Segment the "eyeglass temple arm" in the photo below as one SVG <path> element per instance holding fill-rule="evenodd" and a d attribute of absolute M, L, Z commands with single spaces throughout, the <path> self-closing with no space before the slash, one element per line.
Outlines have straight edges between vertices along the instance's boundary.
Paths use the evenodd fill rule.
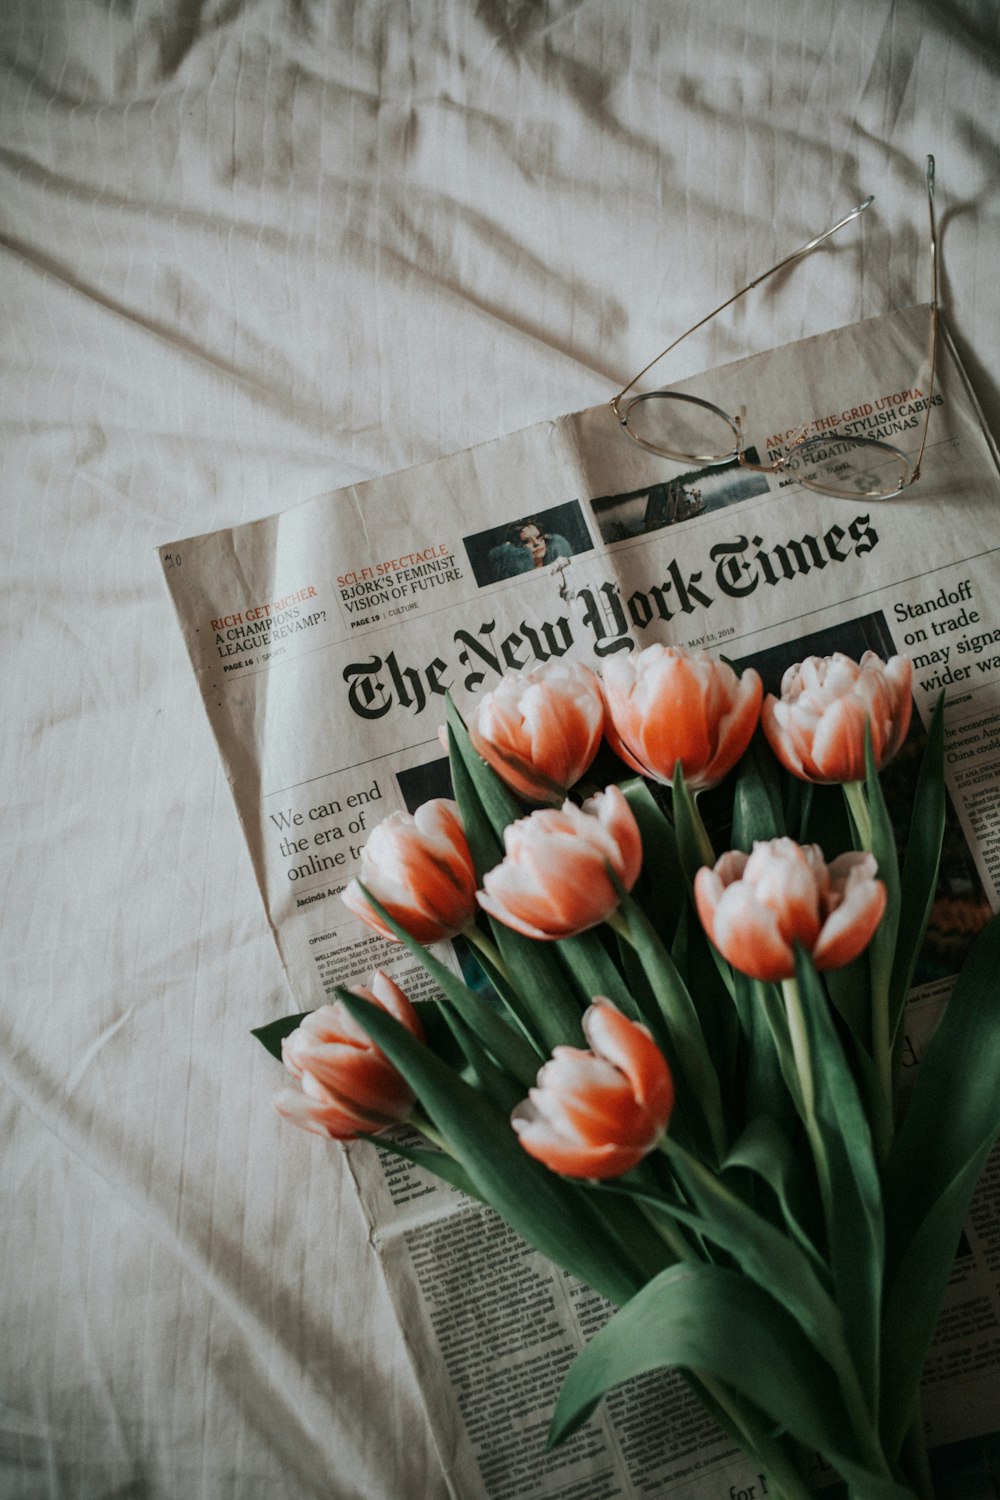
<path fill-rule="evenodd" d="M 927 440 L 931 407 L 934 391 L 936 372 L 938 333 L 938 241 L 934 197 L 935 181 L 935 161 L 933 155 L 927 155 L 926 172 L 931 251 L 931 313 L 929 386 L 921 441 L 909 483 L 914 483 L 919 477 Z"/>
<path fill-rule="evenodd" d="M 731 305 L 741 297 L 787 265 L 808 253 L 859 216 L 874 200 L 874 195 L 869 195 L 855 208 L 831 227 L 785 257 L 769 269 L 760 274 L 673 341 L 642 369 L 611 401 L 611 405 L 618 416 L 618 402 L 661 360 L 685 339 Z"/>

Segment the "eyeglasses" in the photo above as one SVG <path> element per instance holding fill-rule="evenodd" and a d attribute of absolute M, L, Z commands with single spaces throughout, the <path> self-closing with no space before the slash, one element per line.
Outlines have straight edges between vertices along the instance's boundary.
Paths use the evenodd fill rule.
<path fill-rule="evenodd" d="M 871 195 L 841 220 L 750 282 L 675 340 L 639 372 L 609 403 L 626 434 L 642 448 L 667 458 L 708 468 L 737 461 L 743 468 L 764 474 L 777 473 L 789 475 L 806 488 L 830 495 L 889 499 L 917 481 L 926 445 L 936 369 L 938 330 L 938 245 L 934 201 L 934 156 L 927 156 L 926 175 L 930 230 L 932 297 L 930 307 L 929 379 L 921 439 L 913 466 L 904 451 L 880 440 L 833 430 L 809 437 L 807 424 L 778 461 L 762 465 L 747 457 L 744 433 L 746 407 L 735 417 L 700 397 L 660 390 L 634 396 L 622 409 L 622 400 L 655 365 L 689 336 L 777 271 L 802 257 L 861 215 L 874 200 Z"/>

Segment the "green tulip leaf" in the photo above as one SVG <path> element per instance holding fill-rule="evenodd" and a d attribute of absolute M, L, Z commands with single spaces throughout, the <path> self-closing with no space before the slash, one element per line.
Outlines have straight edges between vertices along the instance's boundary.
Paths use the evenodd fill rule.
<path fill-rule="evenodd" d="M 943 722 L 944 694 L 942 690 L 935 707 L 918 778 L 901 876 L 899 926 L 890 984 L 890 1036 L 895 1038 L 925 934 L 936 889 L 946 817 L 946 797 L 943 774 L 944 729 Z"/>
<path fill-rule="evenodd" d="M 885 1007 L 884 1025 L 888 1028 L 891 983 L 900 918 L 900 878 L 895 836 L 884 794 L 875 764 L 871 740 L 870 723 L 866 723 L 865 741 L 866 769 L 865 791 L 871 826 L 871 851 L 875 856 L 878 877 L 886 886 L 888 897 L 885 913 L 868 948 L 872 987 L 873 1011 Z M 873 1025 L 878 1032 L 878 1022 L 873 1020 Z"/>
<path fill-rule="evenodd" d="M 633 899 L 622 889 L 621 911 L 626 920 L 630 939 L 641 962 L 661 1011 L 672 1053 L 687 1086 L 687 1097 L 696 1101 L 708 1127 L 712 1147 L 718 1156 L 724 1150 L 725 1130 L 719 1078 L 707 1046 L 697 1011 L 682 977 L 645 914 Z"/>
<path fill-rule="evenodd" d="M 894 1458 L 901 1450 L 918 1396 L 923 1368 L 930 1348 L 945 1291 L 949 1283 L 961 1231 L 976 1184 L 989 1153 L 988 1146 L 968 1162 L 948 1184 L 919 1225 L 889 1283 L 885 1303 L 881 1425 L 888 1453 Z"/>
<path fill-rule="evenodd" d="M 1000 1131 L 1000 917 L 994 917 L 973 944 L 942 1017 L 923 1055 L 903 1122 L 885 1170 L 889 1262 L 884 1365 L 884 1398 L 896 1433 L 905 1422 L 915 1384 L 924 1361 L 974 1186 Z"/>
<path fill-rule="evenodd" d="M 536 1068 L 549 1050 L 537 1024 L 533 1007 L 515 986 L 510 976 L 502 967 L 502 957 L 498 954 L 499 963 L 495 963 L 485 945 L 477 945 L 474 950 L 476 961 L 501 1002 L 506 1008 L 519 1032 L 528 1040 L 537 1059 Z"/>
<path fill-rule="evenodd" d="M 666 1041 L 661 1015 L 644 970 L 633 948 L 618 934 L 619 958 L 627 991 L 627 1001 L 619 1006 L 629 1018 L 643 1023 L 649 1028 L 662 1049 Z"/>
<path fill-rule="evenodd" d="M 385 1135 L 372 1135 L 361 1132 L 358 1138 L 407 1161 L 432 1174 L 471 1197 L 490 1206 L 478 1193 L 469 1175 L 458 1161 L 446 1152 L 405 1145 Z"/>
<path fill-rule="evenodd" d="M 581 1021 L 584 1008 L 569 982 L 554 943 L 530 939 L 490 916 L 489 920 L 493 937 L 514 989 L 518 994 L 530 1019 L 533 1035 L 539 1039 L 543 1052 L 548 1053 L 558 1044 L 580 1045 L 583 1039 Z"/>
<path fill-rule="evenodd" d="M 280 1062 L 282 1058 L 282 1040 L 300 1025 L 311 1012 L 307 1011 L 281 1018 L 251 1030 L 251 1034 L 263 1045 L 268 1052 Z"/>
<path fill-rule="evenodd" d="M 797 1152 L 779 1123 L 767 1114 L 755 1113 L 723 1163 L 723 1173 L 740 1168 L 752 1173 L 765 1184 L 778 1203 L 783 1221 L 799 1247 L 816 1265 L 825 1266 L 814 1241 L 815 1226 L 818 1215 L 817 1207 L 809 1191 Z"/>
<path fill-rule="evenodd" d="M 759 1061 L 766 1066 L 766 1057 L 756 1058 L 745 1047 L 741 1013 L 734 1001 L 734 996 L 720 972 L 722 961 L 711 947 L 694 907 L 688 903 L 674 939 L 668 950 L 678 972 L 683 976 L 718 1076 L 725 1112 L 737 1116 L 741 1113 L 748 1066 Z M 734 980 L 734 972 L 725 965 L 727 979 Z"/>
<path fill-rule="evenodd" d="M 758 725 L 749 748 L 740 761 L 734 792 L 733 824 L 731 848 L 750 853 L 755 841 L 769 841 L 786 833 L 779 770 L 762 731 Z"/>
<path fill-rule="evenodd" d="M 495 1064 L 475 1034 L 456 1010 L 446 1006 L 445 1015 L 465 1058 L 473 1079 L 482 1092 L 508 1115 L 524 1096 L 523 1083 L 518 1083 L 504 1070 Z M 435 1048 L 435 1052 L 440 1056 L 439 1050 Z"/>
<path fill-rule="evenodd" d="M 361 886 L 363 893 L 373 909 L 401 943 L 416 957 L 438 985 L 446 998 L 490 1053 L 512 1076 L 528 1087 L 533 1083 L 538 1070 L 540 1055 L 526 1038 L 503 1020 L 490 1005 L 467 986 L 444 964 L 413 938 L 386 910 L 370 891 Z"/>
<path fill-rule="evenodd" d="M 675 829 L 659 805 L 646 783 L 639 778 L 633 778 L 621 784 L 620 788 L 626 798 L 639 826 L 643 850 L 643 865 L 634 894 L 643 906 L 663 942 L 669 947 L 679 926 L 685 903 L 685 883 Z"/>
<path fill-rule="evenodd" d="M 588 1418 L 605 1392 L 626 1380 L 665 1366 L 691 1370 L 717 1393 L 720 1381 L 767 1413 L 776 1425 L 807 1446 L 819 1450 L 869 1500 L 912 1500 L 912 1493 L 866 1465 L 853 1433 L 831 1369 L 815 1357 L 815 1350 L 791 1316 L 768 1293 L 735 1272 L 715 1266 L 681 1264 L 666 1270 L 649 1283 L 587 1344 L 568 1371 L 548 1435 L 550 1446 L 566 1438 Z"/>
<path fill-rule="evenodd" d="M 824 1360 L 831 1366 L 838 1378 L 847 1409 L 858 1412 L 865 1411 L 845 1337 L 841 1313 L 827 1289 L 815 1262 L 778 1228 L 759 1215 L 705 1167 L 682 1150 L 668 1137 L 665 1145 L 676 1175 L 697 1213 L 669 1206 L 664 1210 L 727 1252 L 746 1276 L 778 1301 Z M 874 1431 L 868 1431 L 867 1440 L 874 1443 Z"/>
<path fill-rule="evenodd" d="M 848 1346 L 872 1410 L 877 1400 L 885 1243 L 882 1192 L 868 1119 L 833 1021 L 822 983 L 804 949 L 797 947 L 796 975 L 815 1086 L 815 1113 L 824 1151 L 831 1195 L 831 1208 L 827 1221 L 828 1254 L 837 1302 L 843 1315 Z"/>
<path fill-rule="evenodd" d="M 484 874 L 497 865 L 503 857 L 502 838 L 496 831 L 482 804 L 464 758 L 459 748 L 458 733 L 464 733 L 464 726 L 458 731 L 449 723 L 447 730 L 449 746 L 449 760 L 452 788 L 473 861 L 477 882 L 481 885 Z"/>
<path fill-rule="evenodd" d="M 496 773 L 482 758 L 473 746 L 464 722 L 449 694 L 446 699 L 446 709 L 449 744 L 457 754 L 451 757 L 460 761 L 497 839 L 502 841 L 503 833 L 507 826 L 525 815 L 521 805 Z"/>
<path fill-rule="evenodd" d="M 789 826 L 795 829 L 795 836 L 800 843 L 807 842 L 807 829 L 811 819 L 816 787 L 814 783 L 801 780 L 788 775 L 786 820 Z"/>
<path fill-rule="evenodd" d="M 557 942 L 555 948 L 564 960 L 567 968 L 585 1005 L 590 1003 L 596 996 L 602 996 L 610 1000 L 619 1008 L 627 1012 L 634 1007 L 634 1001 L 624 977 L 604 945 L 598 932 L 592 929 Z"/>
<path fill-rule="evenodd" d="M 695 798 L 685 782 L 679 760 L 675 768 L 672 789 L 672 802 L 678 851 L 682 870 L 688 887 L 692 887 L 698 870 L 705 864 L 714 864 L 714 854 L 710 859 L 702 821 L 697 809 Z"/>
<path fill-rule="evenodd" d="M 826 978 L 827 986 L 832 1002 L 849 1029 L 860 1049 L 869 1052 L 871 1045 L 871 983 L 869 954 L 865 952 L 841 968 L 828 972 Z"/>
<path fill-rule="evenodd" d="M 797 1127 L 798 1081 L 794 1069 L 783 1010 L 774 986 L 734 971 L 735 990 L 742 1031 L 742 1044 L 739 1055 L 739 1070 L 734 1080 L 736 1119 L 750 1120 L 762 1113 L 773 1118 L 790 1132 Z"/>
<path fill-rule="evenodd" d="M 776 1064 L 788 1095 L 799 1115 L 803 1116 L 804 1110 L 801 1082 L 797 1069 L 792 1041 L 790 1036 L 786 1012 L 778 985 L 772 981 L 748 980 L 754 999 L 758 1028 L 763 1031 L 762 1021 L 767 1027 Z"/>

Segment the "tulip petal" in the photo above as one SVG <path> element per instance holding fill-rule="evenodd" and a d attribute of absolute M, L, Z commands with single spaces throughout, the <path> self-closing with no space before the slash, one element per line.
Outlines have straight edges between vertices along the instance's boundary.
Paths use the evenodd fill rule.
<path fill-rule="evenodd" d="M 510 1117 L 524 1149 L 554 1170 L 569 1176 L 600 1179 L 617 1176 L 631 1169 L 653 1148 L 668 1123 L 675 1096 L 668 1066 L 646 1029 L 623 1015 L 608 1001 L 599 997 L 589 1008 L 582 1024 L 593 1051 L 561 1046 L 539 1072 L 536 1086 Z"/>
<path fill-rule="evenodd" d="M 790 945 L 797 941 L 810 948 L 820 929 L 820 893 L 828 883 L 826 868 L 820 857 L 818 870 L 800 845 L 787 837 L 756 845 L 744 868 L 742 878 L 752 889 L 756 900 L 774 913 L 781 938 Z"/>
<path fill-rule="evenodd" d="M 333 1043 L 315 1045 L 310 1049 L 303 1072 L 316 1080 L 345 1108 L 355 1107 L 364 1112 L 399 1117 L 406 1114 L 413 1097 L 401 1077 L 387 1060 L 370 1045 L 362 1047 Z"/>
<path fill-rule="evenodd" d="M 823 970 L 841 967 L 850 962 L 866 948 L 884 914 L 887 903 L 887 891 L 883 882 L 874 878 L 875 860 L 869 853 L 842 855 L 830 865 L 834 896 L 831 910 L 824 923 L 812 954 L 817 969 Z"/>
<path fill-rule="evenodd" d="M 765 734 L 777 758 L 791 773 L 808 780 L 831 783 L 862 780 L 865 774 L 865 731 L 868 724 L 876 766 L 879 770 L 896 754 L 908 730 L 912 709 L 912 664 L 906 657 L 893 657 L 885 664 L 874 652 L 866 651 L 858 664 L 840 652 L 826 658 L 812 657 L 787 669 L 782 678 L 780 700 L 769 696 L 761 713 Z"/>
<path fill-rule="evenodd" d="M 588 768 L 600 744 L 604 718 L 604 705 L 598 678 L 582 664 L 553 661 L 525 673 L 509 674 L 484 698 L 470 717 L 468 728 L 475 749 L 512 789 L 527 800 L 549 803 L 559 802 Z"/>
<path fill-rule="evenodd" d="M 275 1097 L 274 1106 L 282 1117 L 312 1133 L 336 1139 L 349 1139 L 361 1132 L 373 1133 L 384 1127 L 385 1121 L 372 1120 L 358 1112 L 343 1108 L 334 1099 L 317 1100 L 296 1089 L 289 1088 L 280 1091 Z"/>
<path fill-rule="evenodd" d="M 430 943 L 454 936 L 468 925 L 475 911 L 475 872 L 455 802 L 440 797 L 423 804 L 414 815 L 394 811 L 375 828 L 362 851 L 360 881 L 352 879 L 340 896 L 350 912 L 395 941 L 394 936 L 371 906 L 361 887 L 367 888 L 393 918 L 419 942 Z"/>
<path fill-rule="evenodd" d="M 603 670 L 607 715 L 605 735 L 615 752 L 637 771 L 664 784 L 671 785 L 678 763 L 691 790 L 698 791 L 719 782 L 745 751 L 757 722 L 763 690 L 759 675 L 750 668 L 740 679 L 732 668 L 705 652 L 693 652 L 656 643 L 629 658 L 610 661 Z"/>
<path fill-rule="evenodd" d="M 505 859 L 483 877 L 483 889 L 477 896 L 480 907 L 504 925 L 537 940 L 553 940 L 581 933 L 606 919 L 618 905 L 618 893 L 608 874 L 608 865 L 627 890 L 633 886 L 641 869 L 642 843 L 636 819 L 621 791 L 613 786 L 578 807 L 568 801 L 559 809 L 541 809 L 507 827 L 504 835 Z"/>
<path fill-rule="evenodd" d="M 636 1099 L 650 1116 L 669 1115 L 672 1110 L 674 1093 L 672 1080 L 665 1059 L 645 1026 L 631 1021 L 610 1003 L 595 1003 L 588 1008 L 583 1020 L 584 1034 L 596 1054 L 605 1059 L 624 1075 Z"/>
<path fill-rule="evenodd" d="M 786 837 L 755 844 L 750 857 L 732 851 L 721 858 L 713 869 L 705 867 L 697 872 L 694 887 L 696 907 L 705 931 L 716 948 L 735 968 L 755 979 L 774 981 L 792 977 L 795 971 L 794 947 L 803 945 L 820 969 L 840 967 L 860 953 L 870 940 L 884 912 L 887 894 L 881 882 L 874 879 L 875 863 L 872 854 L 852 852 L 838 857 L 828 868 L 816 845 L 801 846 Z"/>
<path fill-rule="evenodd" d="M 409 1086 L 339 999 L 308 1014 L 282 1042 L 282 1057 L 287 1070 L 300 1081 L 300 1088 L 283 1090 L 274 1101 L 280 1113 L 305 1129 L 337 1138 L 348 1138 L 360 1132 L 375 1133 L 408 1117 L 414 1096 Z M 419 1038 L 424 1032 L 415 1010 L 405 993 L 381 970 L 374 974 L 371 988 L 356 987 L 356 993 L 387 1010 Z"/>
<path fill-rule="evenodd" d="M 424 1034 L 422 1024 L 414 1006 L 404 991 L 380 968 L 373 975 L 370 989 L 359 986 L 352 988 L 352 992 L 379 1004 L 410 1030 L 419 1040 L 423 1040 Z M 353 1021 L 345 1007 L 341 1006 L 344 1014 Z"/>
<path fill-rule="evenodd" d="M 531 1091 L 530 1097 L 540 1115 L 562 1138 L 590 1146 L 601 1145 L 609 1140 L 646 1149 L 657 1133 L 651 1130 L 650 1117 L 638 1107 L 634 1096 L 619 1073 L 601 1060 L 590 1057 L 586 1083 L 572 1088 L 559 1078 L 550 1078 L 543 1087 Z"/>
<path fill-rule="evenodd" d="M 813 779 L 811 761 L 808 769 L 805 765 L 802 750 L 808 742 L 798 733 L 794 732 L 787 720 L 787 715 L 781 702 L 770 694 L 764 701 L 761 712 L 761 723 L 770 747 L 782 766 L 792 774 L 802 779 Z"/>
<path fill-rule="evenodd" d="M 747 749 L 759 719 L 763 695 L 763 683 L 756 671 L 748 668 L 738 680 L 738 685 L 730 707 L 718 717 L 715 730 L 717 745 L 715 753 L 700 774 L 700 786 L 716 786 L 728 773 Z M 693 791 L 699 788 L 685 770 L 685 778 Z"/>
<path fill-rule="evenodd" d="M 856 696 L 835 700 L 823 715 L 816 729 L 810 749 L 810 760 L 816 775 L 824 780 L 835 781 L 861 781 L 865 774 L 865 727 L 868 717 L 865 704 Z M 875 736 L 873 724 L 873 750 Z"/>
<path fill-rule="evenodd" d="M 529 1119 L 519 1113 L 525 1106 L 519 1106 L 512 1116 L 512 1124 L 524 1149 L 552 1170 L 565 1176 L 601 1180 L 617 1177 L 637 1166 L 646 1153 L 641 1150 L 612 1143 L 601 1145 L 582 1145 L 566 1139 L 540 1119 Z"/>
<path fill-rule="evenodd" d="M 751 889 L 741 882 L 727 888 L 715 910 L 712 937 L 716 947 L 733 966 L 751 977 L 763 980 L 778 980 L 790 977 L 795 973 L 794 951 L 781 932 L 777 913 L 759 902 Z"/>

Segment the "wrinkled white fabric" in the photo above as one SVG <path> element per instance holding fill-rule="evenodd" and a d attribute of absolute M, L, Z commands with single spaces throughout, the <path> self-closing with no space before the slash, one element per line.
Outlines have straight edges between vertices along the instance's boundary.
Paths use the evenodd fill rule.
<path fill-rule="evenodd" d="M 996 115 L 1000 28 L 994 0 L 866 5 L 859 0 L 682 0 L 605 6 L 580 0 L 432 0 L 412 5 L 316 0 L 6 0 L 0 20 L 0 455 L 3 503 L 3 997 L 0 1020 L 0 1491 L 15 1500 L 140 1494 L 148 1500 L 393 1500 L 447 1490 L 339 1149 L 289 1129 L 270 1109 L 276 1074 L 248 1027 L 295 1008 L 284 988 L 232 804 L 158 572 L 157 543 L 261 516 L 318 492 L 415 463 L 605 399 L 663 344 L 871 191 L 878 201 L 859 229 L 759 290 L 670 358 L 666 379 L 929 296 L 922 160 L 937 155 L 945 314 L 994 429 L 1000 412 Z"/>

